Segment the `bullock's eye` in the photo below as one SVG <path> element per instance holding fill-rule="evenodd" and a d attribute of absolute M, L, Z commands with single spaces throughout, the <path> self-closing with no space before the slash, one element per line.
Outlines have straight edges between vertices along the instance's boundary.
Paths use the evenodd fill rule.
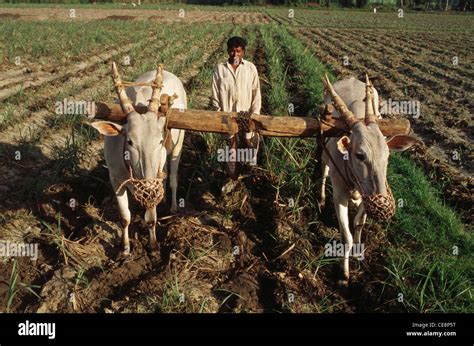
<path fill-rule="evenodd" d="M 364 161 L 364 155 L 360 153 L 356 153 L 355 155 L 357 159 L 361 160 L 359 161 Z"/>
<path fill-rule="evenodd" d="M 127 142 L 128 145 L 131 146 L 133 145 L 133 143 L 131 139 L 128 139 Z"/>

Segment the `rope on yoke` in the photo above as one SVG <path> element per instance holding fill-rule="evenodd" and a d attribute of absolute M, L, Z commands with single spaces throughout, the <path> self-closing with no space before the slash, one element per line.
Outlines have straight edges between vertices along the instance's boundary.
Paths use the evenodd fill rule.
<path fill-rule="evenodd" d="M 257 141 L 256 146 L 256 152 L 257 154 L 259 149 L 260 143 L 260 133 L 253 128 L 252 120 L 251 117 L 252 113 L 245 111 L 241 111 L 237 113 L 237 123 L 239 131 L 241 135 L 248 133 L 254 132 L 254 136 L 252 136 L 251 141 L 255 136 Z M 255 163 L 256 157 L 251 161 Z"/>
<path fill-rule="evenodd" d="M 174 94 L 170 96 L 166 94 L 162 94 L 160 98 L 160 113 L 164 114 L 165 120 L 164 130 L 163 141 L 164 146 L 167 148 L 172 144 L 168 142 L 171 140 L 170 135 L 171 130 L 168 127 L 168 122 L 170 113 L 171 115 L 173 102 L 178 97 L 175 92 L 175 94 Z"/>
<path fill-rule="evenodd" d="M 241 111 L 237 113 L 237 118 L 236 120 L 238 125 L 239 133 L 251 132 L 251 112 Z"/>

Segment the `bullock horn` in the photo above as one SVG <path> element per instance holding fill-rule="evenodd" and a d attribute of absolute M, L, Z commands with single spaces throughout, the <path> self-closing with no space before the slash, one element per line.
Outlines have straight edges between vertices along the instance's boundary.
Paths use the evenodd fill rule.
<path fill-rule="evenodd" d="M 157 72 L 155 80 L 152 86 L 152 95 L 148 107 L 149 111 L 156 113 L 158 112 L 160 101 L 160 95 L 163 85 L 163 64 L 158 64 Z"/>
<path fill-rule="evenodd" d="M 365 109 L 365 122 L 367 125 L 371 123 L 375 123 L 376 121 L 374 105 L 374 95 L 373 86 L 367 74 L 366 75 L 366 95 L 365 100 L 366 104 Z"/>
<path fill-rule="evenodd" d="M 351 128 L 354 124 L 358 122 L 357 118 L 355 116 L 348 108 L 343 100 L 339 96 L 335 91 L 327 75 L 325 75 L 322 79 L 323 84 L 327 92 L 332 96 L 334 103 L 335 108 L 339 111 L 341 119 Z"/>
<path fill-rule="evenodd" d="M 119 98 L 119 99 L 123 112 L 127 115 L 135 111 L 132 104 L 125 91 L 123 83 L 118 71 L 117 67 L 115 62 L 112 62 L 112 76 L 114 83 L 115 89 Z"/>

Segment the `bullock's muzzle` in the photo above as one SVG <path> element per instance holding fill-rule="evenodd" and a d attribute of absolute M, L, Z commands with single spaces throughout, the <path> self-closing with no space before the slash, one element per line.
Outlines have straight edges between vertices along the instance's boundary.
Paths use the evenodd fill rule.
<path fill-rule="evenodd" d="M 370 195 L 368 196 L 366 195 L 362 197 L 363 199 L 364 207 L 369 217 L 380 223 L 385 222 L 392 218 L 394 216 L 396 209 L 394 198 L 391 190 L 388 184 L 386 182 L 387 196 L 379 194 Z"/>
<path fill-rule="evenodd" d="M 160 171 L 155 179 L 136 179 L 131 176 L 125 181 L 121 185 L 117 191 L 119 191 L 125 183 L 130 183 L 133 187 L 133 196 L 141 206 L 148 210 L 157 206 L 162 200 L 164 196 L 164 192 L 163 181 L 166 177 L 166 173 Z"/>

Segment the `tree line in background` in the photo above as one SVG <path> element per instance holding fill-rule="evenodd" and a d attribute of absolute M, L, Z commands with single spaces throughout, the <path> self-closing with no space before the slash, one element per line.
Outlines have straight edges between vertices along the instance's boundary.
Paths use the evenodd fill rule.
<path fill-rule="evenodd" d="M 474 0 L 141 0 L 141 4 L 162 4 L 169 3 L 171 4 L 178 3 L 198 5 L 215 5 L 219 6 L 242 5 L 272 5 L 295 6 L 301 6 L 318 8 L 319 7 L 328 7 L 363 8 L 368 6 L 373 7 L 375 6 L 384 8 L 399 7 L 417 10 L 441 10 L 445 11 L 449 10 L 466 11 L 470 11 L 474 10 Z M 93 3 L 125 3 L 134 1 L 132 0 L 0 0 L 0 3 Z"/>
<path fill-rule="evenodd" d="M 474 10 L 473 0 L 183 0 L 180 1 L 192 4 L 225 5 L 299 5 L 311 7 L 356 7 L 361 8 L 369 6 L 401 7 L 419 10 L 454 10 L 467 11 Z"/>

